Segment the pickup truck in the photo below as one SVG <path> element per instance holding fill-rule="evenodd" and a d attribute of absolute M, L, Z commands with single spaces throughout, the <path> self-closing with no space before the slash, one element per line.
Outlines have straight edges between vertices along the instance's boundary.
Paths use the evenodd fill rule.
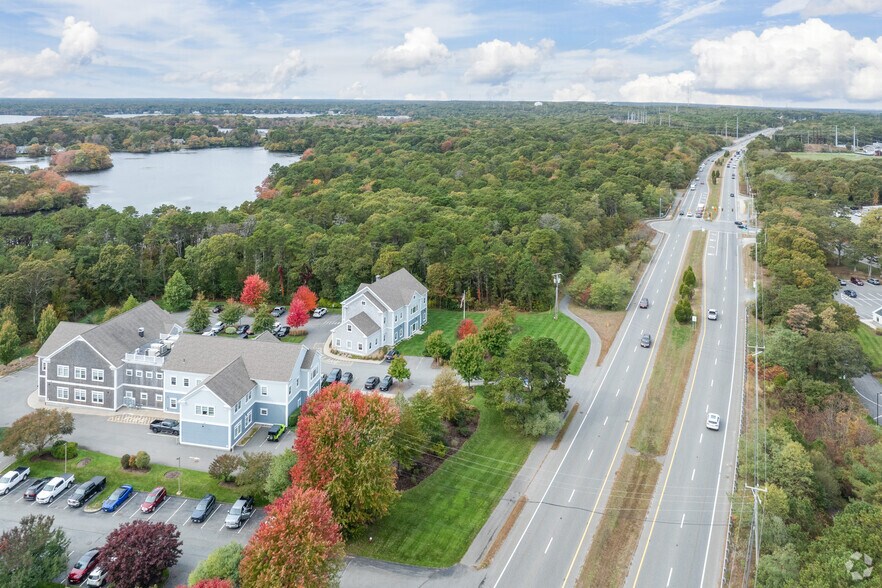
<path fill-rule="evenodd" d="M 65 492 L 74 483 L 75 479 L 73 473 L 65 473 L 52 479 L 36 496 L 36 502 L 40 504 L 47 504 L 53 502 L 59 496 Z"/>
<path fill-rule="evenodd" d="M 166 433 L 178 436 L 180 432 L 179 421 L 170 419 L 155 419 L 150 424 L 150 431 L 156 433 Z"/>
<path fill-rule="evenodd" d="M 249 496 L 241 496 L 233 505 L 225 518 L 225 527 L 230 528 L 239 528 L 244 522 L 250 518 L 253 513 L 254 507 L 253 497 Z"/>
<path fill-rule="evenodd" d="M 30 473 L 30 467 L 19 467 L 8 472 L 1 477 L 0 478 L 0 495 L 5 495 L 11 491 L 20 483 L 28 478 Z"/>

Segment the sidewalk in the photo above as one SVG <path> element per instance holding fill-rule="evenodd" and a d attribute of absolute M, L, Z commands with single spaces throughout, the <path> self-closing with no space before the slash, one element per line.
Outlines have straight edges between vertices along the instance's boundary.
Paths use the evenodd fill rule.
<path fill-rule="evenodd" d="M 122 408 L 116 411 L 112 411 L 73 405 L 48 405 L 39 395 L 38 390 L 34 390 L 27 398 L 27 402 L 28 406 L 34 409 L 45 408 L 58 408 L 66 410 L 74 414 L 90 415 L 107 417 L 110 422 L 122 422 L 138 424 L 146 424 L 155 419 L 160 419 L 169 418 L 169 415 L 161 411 L 149 409 L 144 409 Z"/>

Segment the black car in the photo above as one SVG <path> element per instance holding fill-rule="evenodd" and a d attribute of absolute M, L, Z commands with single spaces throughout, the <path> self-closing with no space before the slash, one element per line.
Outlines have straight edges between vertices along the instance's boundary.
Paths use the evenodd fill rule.
<path fill-rule="evenodd" d="M 380 382 L 380 378 L 375 376 L 370 376 L 365 382 L 363 389 L 366 390 L 374 390 L 378 386 Z"/>
<path fill-rule="evenodd" d="M 213 313 L 217 314 L 221 312 L 223 310 L 223 306 L 221 305 L 217 305 L 213 307 L 212 312 Z"/>
<path fill-rule="evenodd" d="M 285 307 L 279 306 L 275 307 L 274 307 L 270 314 L 275 317 L 281 317 L 286 311 Z"/>
<path fill-rule="evenodd" d="M 388 374 L 384 376 L 379 385 L 379 390 L 385 392 L 389 391 L 392 386 L 394 381 L 392 376 Z"/>
<path fill-rule="evenodd" d="M 211 514 L 217 505 L 216 497 L 212 494 L 208 493 L 201 499 L 191 514 L 191 521 L 195 523 L 204 522 Z"/>
<path fill-rule="evenodd" d="M 640 301 L 639 304 L 639 308 L 643 309 L 647 309 L 649 306 L 649 302 L 648 298 L 643 297 Z"/>
<path fill-rule="evenodd" d="M 52 478 L 50 476 L 45 478 L 37 479 L 33 481 L 29 487 L 24 491 L 23 496 L 24 500 L 32 501 L 36 500 L 36 496 L 43 488 Z"/>
<path fill-rule="evenodd" d="M 102 476 L 96 476 L 80 485 L 71 495 L 67 501 L 68 506 L 75 508 L 85 505 L 90 499 L 103 490 L 106 486 L 106 477 Z"/>
<path fill-rule="evenodd" d="M 384 359 L 385 362 L 390 362 L 396 357 L 400 355 L 400 352 L 396 349 L 392 348 L 394 349 L 391 349 L 385 354 Z"/>
<path fill-rule="evenodd" d="M 354 378 L 353 374 L 352 373 L 347 371 L 342 374 L 340 382 L 347 384 L 351 384 Z"/>
<path fill-rule="evenodd" d="M 328 374 L 327 379 L 329 383 L 332 383 L 340 381 L 342 376 L 342 371 L 338 368 L 333 368 Z"/>
<path fill-rule="evenodd" d="M 647 333 L 648 334 L 645 334 L 641 337 L 640 346 L 644 348 L 649 348 L 651 345 L 651 335 Z"/>
<path fill-rule="evenodd" d="M 243 334 L 247 334 L 249 329 L 249 325 L 245 324 L 241 324 L 236 327 L 236 334 L 241 336 Z"/>
<path fill-rule="evenodd" d="M 844 290 L 842 293 L 851 298 L 857 298 L 857 294 L 854 290 L 848 289 Z"/>

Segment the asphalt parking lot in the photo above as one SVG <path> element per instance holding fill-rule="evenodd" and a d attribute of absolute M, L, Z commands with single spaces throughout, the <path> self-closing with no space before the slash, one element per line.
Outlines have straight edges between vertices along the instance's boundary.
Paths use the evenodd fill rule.
<path fill-rule="evenodd" d="M 152 513 L 141 513 L 140 506 L 146 496 L 147 492 L 135 492 L 113 513 L 99 512 L 87 512 L 82 508 L 68 508 L 66 501 L 71 492 L 76 488 L 76 483 L 53 502 L 44 505 L 24 500 L 22 494 L 30 484 L 30 480 L 20 484 L 10 493 L 0 498 L 0 531 L 4 531 L 16 525 L 22 517 L 31 514 L 44 514 L 54 517 L 56 526 L 62 528 L 71 540 L 69 559 L 70 567 L 89 548 L 102 546 L 108 533 L 122 524 L 136 520 L 143 520 L 173 524 L 177 526 L 181 535 L 183 554 L 178 564 L 173 568 L 167 586 L 186 584 L 187 577 L 197 564 L 216 548 L 234 541 L 244 545 L 259 525 L 264 516 L 264 509 L 256 509 L 252 516 L 239 529 L 227 529 L 224 525 L 224 519 L 231 504 L 221 502 L 203 523 L 194 523 L 188 518 L 199 500 L 171 495 Z"/>
<path fill-rule="evenodd" d="M 863 278 L 865 286 L 859 286 L 851 283 L 846 280 L 848 284 L 844 286 L 840 286 L 839 291 L 836 296 L 838 301 L 854 307 L 860 319 L 867 321 L 873 321 L 873 312 L 882 307 L 882 286 L 878 286 L 870 284 Z M 847 296 L 843 293 L 847 288 L 857 293 L 857 298 L 852 298 Z"/>

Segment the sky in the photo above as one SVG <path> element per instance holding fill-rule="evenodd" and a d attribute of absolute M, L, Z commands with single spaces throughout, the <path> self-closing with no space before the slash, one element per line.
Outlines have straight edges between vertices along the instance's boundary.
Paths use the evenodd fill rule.
<path fill-rule="evenodd" d="M 158 0 L 31 0 L 0 3 L 0 97 L 160 98 L 252 98 L 448 100 L 615 101 L 833 108 L 882 109 L 882 0 L 459 0 L 322 0 L 318 1 Z"/>

